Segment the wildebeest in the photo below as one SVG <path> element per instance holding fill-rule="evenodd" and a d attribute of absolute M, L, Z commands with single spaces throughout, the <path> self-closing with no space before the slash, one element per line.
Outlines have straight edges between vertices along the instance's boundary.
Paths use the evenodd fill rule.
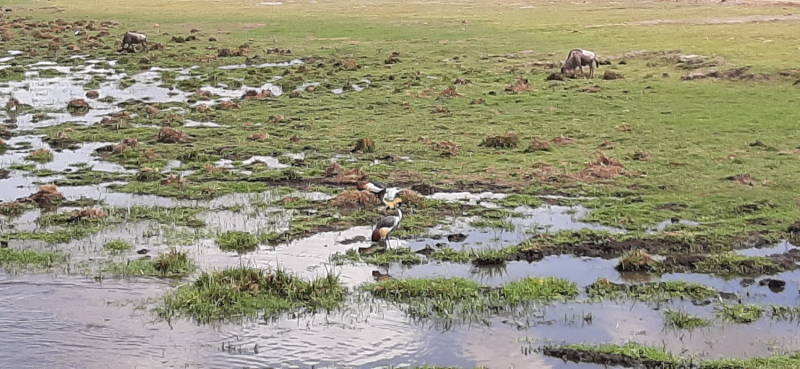
<path fill-rule="evenodd" d="M 147 38 L 146 35 L 133 31 L 127 31 L 123 37 L 121 48 L 123 50 L 127 49 L 135 52 L 134 44 L 141 44 L 144 50 L 147 51 L 147 46 L 146 42 Z"/>
<path fill-rule="evenodd" d="M 590 77 L 594 78 L 594 69 L 596 64 L 599 68 L 599 64 L 594 53 L 588 50 L 574 49 L 569 54 L 561 69 L 562 74 L 579 68 L 583 75 L 583 66 L 589 66 L 590 70 Z"/>

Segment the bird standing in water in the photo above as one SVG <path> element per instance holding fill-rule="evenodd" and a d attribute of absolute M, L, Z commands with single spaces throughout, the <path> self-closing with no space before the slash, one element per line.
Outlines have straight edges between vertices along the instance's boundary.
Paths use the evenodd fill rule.
<path fill-rule="evenodd" d="M 387 240 L 390 233 L 397 229 L 402 220 L 403 216 L 401 209 L 402 199 L 398 199 L 393 202 L 393 208 L 397 210 L 398 214 L 397 216 L 387 216 L 382 218 L 378 221 L 372 234 L 372 242 L 379 242 L 383 240 Z M 387 205 L 387 210 L 390 208 Z"/>

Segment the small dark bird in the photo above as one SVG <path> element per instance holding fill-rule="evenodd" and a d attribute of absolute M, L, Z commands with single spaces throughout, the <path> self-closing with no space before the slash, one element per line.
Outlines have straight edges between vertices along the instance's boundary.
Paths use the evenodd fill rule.
<path fill-rule="evenodd" d="M 396 205 L 392 206 L 398 211 L 398 216 L 387 216 L 382 218 L 378 221 L 372 234 L 372 238 L 371 238 L 373 242 L 378 242 L 382 240 L 387 240 L 390 233 L 397 229 L 402 220 L 403 216 L 401 209 L 402 201 L 397 201 Z M 386 209 L 389 209 L 388 205 Z"/>
<path fill-rule="evenodd" d="M 384 274 L 377 270 L 373 270 L 375 271 L 372 271 L 372 275 L 375 279 L 377 282 L 384 281 L 394 279 L 393 277 L 388 274 Z"/>

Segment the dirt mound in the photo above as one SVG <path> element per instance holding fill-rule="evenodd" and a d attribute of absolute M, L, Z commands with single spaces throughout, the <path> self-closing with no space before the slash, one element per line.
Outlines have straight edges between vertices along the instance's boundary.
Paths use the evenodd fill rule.
<path fill-rule="evenodd" d="M 732 182 L 747 186 L 754 186 L 754 185 L 758 180 L 745 173 L 746 174 L 739 174 L 727 177 L 725 179 Z"/>
<path fill-rule="evenodd" d="M 67 111 L 73 114 L 85 114 L 91 109 L 89 105 L 85 100 L 81 99 L 73 99 L 68 103 L 67 107 Z"/>
<path fill-rule="evenodd" d="M 509 92 L 518 93 L 529 91 L 532 90 L 528 78 L 520 78 L 512 84 L 506 87 L 505 91 Z"/>
<path fill-rule="evenodd" d="M 496 148 L 513 148 L 518 147 L 519 139 L 516 133 L 509 131 L 504 134 L 495 136 L 488 136 L 484 139 L 480 145 L 481 146 Z"/>
<path fill-rule="evenodd" d="M 240 99 L 247 100 L 261 100 L 270 99 L 275 97 L 271 90 L 264 90 L 260 91 L 252 90 L 248 90 Z"/>
<path fill-rule="evenodd" d="M 439 151 L 441 157 L 450 157 L 459 155 L 460 150 L 458 145 L 451 141 L 446 140 L 438 142 L 436 142 L 426 137 L 420 136 L 416 141 L 428 144 L 431 149 L 434 150 Z"/>
<path fill-rule="evenodd" d="M 366 180 L 366 176 L 360 168 L 345 168 L 335 162 L 327 167 L 325 171 L 325 178 L 322 183 L 343 184 L 357 184 L 358 182 Z"/>
<path fill-rule="evenodd" d="M 348 208 L 372 206 L 376 206 L 381 204 L 381 202 L 376 195 L 373 194 L 368 191 L 344 191 L 331 200 L 330 199 L 330 204 L 339 208 Z"/>
<path fill-rule="evenodd" d="M 354 146 L 351 150 L 352 153 L 370 153 L 375 151 L 375 141 L 371 139 L 367 138 L 362 138 L 355 141 Z"/>
<path fill-rule="evenodd" d="M 252 141 L 263 142 L 269 138 L 270 137 L 268 134 L 264 133 L 256 133 L 249 137 L 248 136 L 248 140 Z"/>
<path fill-rule="evenodd" d="M 450 86 L 440 93 L 439 97 L 442 98 L 454 98 L 464 96 L 458 92 L 455 86 Z"/>
<path fill-rule="evenodd" d="M 681 77 L 681 81 L 688 81 L 712 78 L 717 79 L 735 80 L 752 79 L 756 77 L 754 75 L 746 73 L 749 69 L 749 67 L 743 67 L 741 68 L 735 68 L 724 71 L 715 70 L 707 71 L 699 71 L 690 73 Z"/>
<path fill-rule="evenodd" d="M 610 70 L 606 70 L 604 73 L 603 78 L 605 80 L 611 80 L 624 79 L 624 77 L 619 73 Z"/>
<path fill-rule="evenodd" d="M 48 208 L 65 199 L 64 195 L 59 191 L 53 183 L 40 186 L 38 191 L 25 198 L 17 199 L 17 203 L 34 202 L 39 206 L 44 208 Z"/>
<path fill-rule="evenodd" d="M 602 151 L 598 151 L 595 153 L 596 159 L 594 162 L 587 163 L 587 167 L 579 175 L 585 179 L 590 178 L 605 180 L 610 180 L 625 173 L 625 166 L 619 160 L 608 158 Z"/>
<path fill-rule="evenodd" d="M 86 97 L 90 99 L 95 99 L 99 98 L 99 92 L 94 90 L 90 91 L 89 90 L 86 94 Z"/>
<path fill-rule="evenodd" d="M 77 210 L 70 213 L 69 216 L 69 221 L 95 220 L 103 219 L 107 216 L 106 212 L 101 208 L 89 208 L 87 209 Z"/>
<path fill-rule="evenodd" d="M 556 137 L 549 141 L 554 145 L 558 146 L 562 146 L 574 144 L 577 142 L 576 140 L 571 138 L 561 136 L 557 137 Z"/>
<path fill-rule="evenodd" d="M 529 147 L 524 151 L 527 153 L 539 151 L 550 151 L 550 143 L 546 141 L 542 141 L 534 139 L 530 142 Z"/>
<path fill-rule="evenodd" d="M 157 137 L 157 142 L 164 143 L 185 143 L 190 142 L 194 139 L 183 131 L 176 129 L 168 127 L 164 127 L 159 130 Z"/>

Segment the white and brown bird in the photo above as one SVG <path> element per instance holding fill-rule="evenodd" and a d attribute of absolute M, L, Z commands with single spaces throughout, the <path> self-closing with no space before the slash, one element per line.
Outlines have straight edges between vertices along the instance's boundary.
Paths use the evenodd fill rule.
<path fill-rule="evenodd" d="M 398 188 L 392 187 L 388 187 L 385 183 L 371 181 L 358 184 L 357 189 L 360 191 L 368 191 L 377 196 L 388 208 L 387 197 L 389 201 L 394 200 L 396 196 L 400 191 Z"/>
<path fill-rule="evenodd" d="M 373 231 L 371 240 L 374 242 L 379 242 L 383 240 L 388 240 L 390 233 L 396 230 L 400 224 L 403 218 L 402 210 L 400 208 L 402 204 L 402 199 L 397 199 L 393 204 L 393 208 L 397 210 L 398 214 L 397 216 L 386 216 L 381 218 L 377 223 Z"/>

